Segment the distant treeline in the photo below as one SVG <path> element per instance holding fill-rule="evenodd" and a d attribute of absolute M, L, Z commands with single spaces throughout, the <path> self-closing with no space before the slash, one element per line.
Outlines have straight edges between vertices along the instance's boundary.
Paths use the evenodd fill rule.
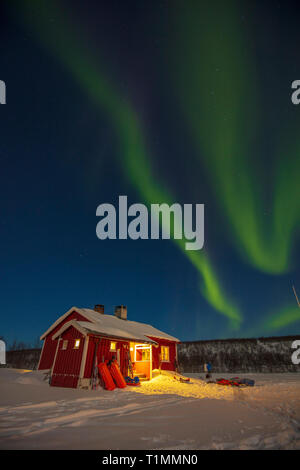
<path fill-rule="evenodd" d="M 250 343 L 256 343 L 259 341 L 266 342 L 287 341 L 293 342 L 294 340 L 298 340 L 300 339 L 300 335 L 296 335 L 294 336 L 274 336 L 270 337 L 248 338 L 238 338 L 220 339 L 204 340 L 186 341 L 180 344 L 182 344 L 211 343 L 223 343 L 221 342 L 232 343 L 237 342 L 241 343 L 245 342 Z"/>
<path fill-rule="evenodd" d="M 33 349 L 28 349 L 8 351 L 6 353 L 6 367 L 21 369 L 35 370 L 37 368 L 40 356 L 41 350 L 40 348 L 35 348 Z"/>
<path fill-rule="evenodd" d="M 188 373 L 203 373 L 204 369 L 204 364 L 208 362 L 212 364 L 213 372 L 219 373 L 224 372 L 234 373 L 243 372 L 300 372 L 300 365 L 296 365 L 292 363 L 291 356 L 294 351 L 291 347 L 293 341 L 300 340 L 300 335 L 294 335 L 296 336 L 251 338 L 191 341 L 184 342 L 178 345 L 178 360 L 181 371 Z"/>
<path fill-rule="evenodd" d="M 178 345 L 178 362 L 181 371 L 187 373 L 204 373 L 204 364 L 210 362 L 212 365 L 213 372 L 218 373 L 226 372 L 230 373 L 249 372 L 300 372 L 300 365 L 296 365 L 292 363 L 291 356 L 294 351 L 291 347 L 293 341 L 300 340 L 300 334 L 295 336 L 251 338 L 192 341 L 183 342 Z M 6 351 L 6 367 L 29 369 L 33 370 L 37 368 L 41 351 L 41 348 L 34 348 L 20 349 Z M 21 343 L 17 343 L 19 347 Z"/>
<path fill-rule="evenodd" d="M 6 345 L 6 351 L 26 350 L 33 349 L 41 349 L 42 343 L 42 341 L 38 338 L 31 342 L 17 341 L 16 338 L 13 342 L 9 343 L 8 342 L 5 337 L 0 335 L 0 340 L 4 341 Z"/>

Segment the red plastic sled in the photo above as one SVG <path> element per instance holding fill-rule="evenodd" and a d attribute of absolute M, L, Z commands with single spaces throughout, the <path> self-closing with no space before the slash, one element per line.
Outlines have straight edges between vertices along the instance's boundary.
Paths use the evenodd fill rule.
<path fill-rule="evenodd" d="M 106 364 L 104 363 L 99 363 L 98 366 L 99 374 L 104 384 L 104 388 L 111 391 L 115 389 L 117 387 L 116 386 L 109 370 Z"/>
<path fill-rule="evenodd" d="M 127 384 L 126 383 L 124 378 L 120 371 L 118 364 L 116 361 L 115 361 L 110 364 L 109 369 L 111 375 L 117 387 L 121 388 L 125 388 Z"/>
<path fill-rule="evenodd" d="M 126 382 L 126 385 L 133 386 L 140 386 L 141 385 L 140 382 L 136 383 L 132 382 Z"/>
<path fill-rule="evenodd" d="M 221 379 L 217 379 L 216 382 L 218 385 L 233 386 L 239 386 L 241 385 L 237 380 L 233 379 L 227 380 L 229 379 L 219 378 Z"/>
<path fill-rule="evenodd" d="M 190 378 L 189 378 L 182 376 L 178 376 L 174 375 L 173 379 L 174 377 L 174 379 L 179 381 L 183 383 L 188 383 L 190 382 Z"/>

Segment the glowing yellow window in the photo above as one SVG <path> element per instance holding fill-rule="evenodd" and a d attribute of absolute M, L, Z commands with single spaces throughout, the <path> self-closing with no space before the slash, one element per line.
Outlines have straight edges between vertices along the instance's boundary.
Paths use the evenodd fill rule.
<path fill-rule="evenodd" d="M 167 362 L 169 362 L 169 347 L 165 346 L 161 346 L 161 360 Z"/>
<path fill-rule="evenodd" d="M 77 339 L 75 340 L 74 349 L 79 349 L 80 343 L 80 339 Z"/>
<path fill-rule="evenodd" d="M 116 352 L 116 349 L 117 343 L 112 341 L 110 343 L 110 352 Z"/>

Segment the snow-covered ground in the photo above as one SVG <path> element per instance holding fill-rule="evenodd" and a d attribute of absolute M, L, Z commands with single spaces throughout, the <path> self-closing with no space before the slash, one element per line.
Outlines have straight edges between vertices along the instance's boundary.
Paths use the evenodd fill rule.
<path fill-rule="evenodd" d="M 300 449 L 300 374 L 246 374 L 257 382 L 254 387 L 240 388 L 207 384 L 197 375 L 193 376 L 190 383 L 181 383 L 166 375 L 157 376 L 150 382 L 145 382 L 139 387 L 129 387 L 111 392 L 103 390 L 91 391 L 50 387 L 45 380 L 42 372 L 1 368 L 0 373 L 0 449 L 165 449 L 193 450 L 198 449 Z M 229 378 L 229 374 L 217 375 Z"/>

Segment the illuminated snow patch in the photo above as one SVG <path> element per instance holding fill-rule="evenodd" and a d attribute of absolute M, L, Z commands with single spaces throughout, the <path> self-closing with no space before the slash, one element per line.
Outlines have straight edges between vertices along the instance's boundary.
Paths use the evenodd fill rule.
<path fill-rule="evenodd" d="M 202 399 L 207 398 L 232 400 L 234 397 L 233 388 L 225 387 L 214 384 L 210 384 L 198 379 L 191 379 L 190 382 L 183 383 L 175 379 L 170 375 L 158 375 L 150 381 L 141 382 L 141 386 L 137 387 L 131 387 L 131 391 L 148 395 L 157 394 L 173 394 L 186 397 Z"/>

